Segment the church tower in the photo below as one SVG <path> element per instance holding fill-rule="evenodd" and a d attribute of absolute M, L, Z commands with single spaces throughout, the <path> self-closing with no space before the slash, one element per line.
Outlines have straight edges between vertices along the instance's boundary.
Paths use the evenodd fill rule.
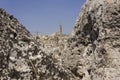
<path fill-rule="evenodd" d="M 62 25 L 60 24 L 58 28 L 58 34 L 62 34 Z"/>

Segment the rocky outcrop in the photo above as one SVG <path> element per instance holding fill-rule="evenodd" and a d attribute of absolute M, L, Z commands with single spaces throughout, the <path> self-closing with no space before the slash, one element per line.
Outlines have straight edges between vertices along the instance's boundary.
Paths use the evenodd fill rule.
<path fill-rule="evenodd" d="M 42 51 L 46 49 L 44 48 L 43 48 L 40 42 L 36 41 L 30 33 L 31 32 L 27 31 L 25 27 L 18 22 L 18 20 L 11 15 L 7 14 L 4 9 L 0 9 L 0 80 L 120 80 L 120 1 L 118 0 L 87 0 L 83 7 L 82 8 L 79 16 L 77 20 L 73 31 L 72 32 L 71 36 L 68 40 L 67 47 L 64 52 L 64 53 L 61 54 L 62 61 L 61 62 L 57 60 L 47 53 L 45 53 L 49 51 Z"/>
<path fill-rule="evenodd" d="M 35 41 L 30 33 L 26 30 L 24 26 L 19 23 L 17 19 L 13 17 L 13 16 L 6 13 L 5 10 L 1 9 L 0 10 L 0 80 L 76 80 L 74 75 L 71 72 L 71 71 L 64 67 L 63 66 L 63 65 L 59 63 L 54 59 L 52 57 L 45 54 L 40 47 L 42 46 L 36 41 Z"/>
<path fill-rule="evenodd" d="M 68 48 L 63 55 L 63 62 L 67 68 L 73 72 L 75 76 L 79 78 L 81 80 L 120 80 L 120 0 L 87 0 L 83 7 L 82 8 L 79 16 L 77 20 L 71 37 L 68 41 Z"/>

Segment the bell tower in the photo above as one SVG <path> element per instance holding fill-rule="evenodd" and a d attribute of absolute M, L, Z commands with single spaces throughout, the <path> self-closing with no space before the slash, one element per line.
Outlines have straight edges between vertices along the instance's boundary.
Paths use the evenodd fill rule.
<path fill-rule="evenodd" d="M 58 34 L 60 34 L 61 36 L 62 32 L 62 25 L 60 24 L 58 28 Z"/>

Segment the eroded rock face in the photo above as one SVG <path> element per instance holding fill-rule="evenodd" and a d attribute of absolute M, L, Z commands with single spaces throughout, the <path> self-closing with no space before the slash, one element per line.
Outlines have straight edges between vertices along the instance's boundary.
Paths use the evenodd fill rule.
<path fill-rule="evenodd" d="M 5 10 L 1 9 L 0 10 L 0 80 L 75 80 L 75 78 L 73 74 L 69 70 L 64 67 L 54 59 L 47 55 L 42 51 L 40 47 L 41 45 L 35 41 L 30 33 L 26 30 L 24 26 L 19 23 L 16 18 L 13 17 L 13 16 L 6 13 Z"/>
<path fill-rule="evenodd" d="M 68 67 L 74 74 L 77 77 L 82 80 L 120 80 L 120 0 L 87 0 L 83 7 L 82 6 L 81 12 L 76 22 L 74 29 L 72 33 L 72 37 L 68 40 L 68 48 L 63 55 L 63 61 L 66 67 Z"/>

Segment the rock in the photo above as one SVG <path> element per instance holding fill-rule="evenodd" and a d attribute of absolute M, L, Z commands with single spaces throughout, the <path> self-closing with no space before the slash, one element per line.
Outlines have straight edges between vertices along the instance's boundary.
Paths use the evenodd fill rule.
<path fill-rule="evenodd" d="M 62 57 L 63 63 L 67 68 L 73 72 L 73 74 L 81 80 L 120 80 L 120 37 L 120 1 L 118 0 L 87 0 L 83 7 L 82 8 L 79 16 L 77 20 L 73 31 L 72 32 L 71 38 L 68 39 L 68 45 L 69 45 L 65 51 Z"/>
<path fill-rule="evenodd" d="M 83 7 L 82 8 L 74 27 L 74 29 L 71 34 L 71 35 L 67 41 L 67 48 L 66 45 L 64 49 L 65 50 L 60 53 L 58 53 L 60 49 L 54 48 L 55 49 L 50 48 L 50 50 L 45 50 L 49 48 L 44 48 L 41 46 L 42 44 L 39 40 L 35 40 L 34 38 L 26 28 L 18 22 L 18 21 L 13 15 L 9 15 L 4 9 L 0 9 L 0 64 L 0 80 L 120 80 L 120 1 L 118 0 L 87 0 Z M 62 38 L 59 40 L 55 37 L 56 44 L 63 42 Z M 47 41 L 49 41 L 50 37 L 46 36 L 42 37 Z M 52 50 L 54 50 L 54 52 L 58 55 L 51 55 Z M 38 36 L 35 38 L 40 39 Z M 62 45 L 58 46 L 61 47 Z M 61 55 L 60 57 L 58 56 Z"/>
<path fill-rule="evenodd" d="M 30 33 L 24 26 L 19 23 L 17 19 L 7 13 L 6 12 L 4 9 L 0 9 L 0 80 L 76 80 L 76 78 L 72 72 L 58 62 L 50 56 L 46 55 L 46 53 L 41 49 L 41 45 L 36 41 L 34 39 Z"/>

